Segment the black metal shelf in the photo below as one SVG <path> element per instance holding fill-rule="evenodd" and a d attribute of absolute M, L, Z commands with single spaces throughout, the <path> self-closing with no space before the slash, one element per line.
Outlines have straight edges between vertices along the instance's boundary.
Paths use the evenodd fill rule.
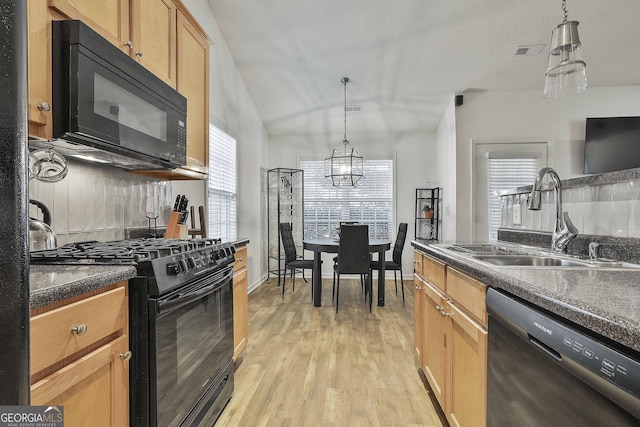
<path fill-rule="evenodd" d="M 417 188 L 415 200 L 414 234 L 416 239 L 427 240 L 438 240 L 441 221 L 441 206 L 442 189 L 438 187 L 433 188 Z M 425 207 L 431 207 L 431 217 L 426 217 Z"/>

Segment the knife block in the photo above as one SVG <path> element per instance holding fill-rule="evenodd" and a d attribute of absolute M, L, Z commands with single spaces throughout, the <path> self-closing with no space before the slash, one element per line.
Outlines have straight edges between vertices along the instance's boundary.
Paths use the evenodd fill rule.
<path fill-rule="evenodd" d="M 179 222 L 182 216 L 181 212 L 176 211 L 172 211 L 170 215 L 165 234 L 165 238 L 181 238 L 181 225 L 177 222 Z"/>

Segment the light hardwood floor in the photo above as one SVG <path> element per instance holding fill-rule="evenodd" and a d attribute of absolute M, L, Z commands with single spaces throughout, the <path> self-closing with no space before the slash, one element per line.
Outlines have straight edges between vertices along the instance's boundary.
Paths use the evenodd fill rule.
<path fill-rule="evenodd" d="M 393 280 L 387 282 L 386 307 L 374 306 L 372 315 L 362 297 L 358 281 L 341 281 L 340 306 L 337 316 L 331 298 L 331 282 L 324 279 L 322 308 L 313 308 L 309 284 L 298 278 L 293 293 L 288 279 L 284 299 L 281 298 L 281 288 L 275 286 L 277 279 L 265 283 L 249 295 L 249 344 L 236 371 L 234 395 L 215 426 L 442 426 L 416 370 L 413 359 L 413 294 L 411 281 L 405 281 L 406 304 L 403 308 L 401 294 L 395 295 Z"/>

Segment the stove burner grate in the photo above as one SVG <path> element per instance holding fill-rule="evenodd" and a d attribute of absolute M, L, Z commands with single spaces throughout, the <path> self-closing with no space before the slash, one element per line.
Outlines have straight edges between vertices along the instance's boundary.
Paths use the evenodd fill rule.
<path fill-rule="evenodd" d="M 91 241 L 71 243 L 55 249 L 33 252 L 31 254 L 31 264 L 51 263 L 62 264 L 86 263 L 121 264 L 135 264 L 211 246 L 222 243 L 220 239 L 190 239 L 186 240 L 174 239 L 134 239 L 106 242 Z"/>

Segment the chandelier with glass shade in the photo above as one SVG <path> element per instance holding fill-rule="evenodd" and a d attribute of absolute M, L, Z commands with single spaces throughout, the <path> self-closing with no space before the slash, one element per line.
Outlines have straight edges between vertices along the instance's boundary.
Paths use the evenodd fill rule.
<path fill-rule="evenodd" d="M 364 177 L 364 160 L 351 145 L 347 138 L 347 124 L 346 115 L 347 111 L 346 98 L 346 86 L 349 81 L 349 77 L 343 77 L 341 80 L 344 86 L 344 135 L 342 144 L 333 149 L 331 156 L 325 159 L 325 178 L 331 181 L 332 185 L 336 187 L 345 186 L 356 186 Z"/>

